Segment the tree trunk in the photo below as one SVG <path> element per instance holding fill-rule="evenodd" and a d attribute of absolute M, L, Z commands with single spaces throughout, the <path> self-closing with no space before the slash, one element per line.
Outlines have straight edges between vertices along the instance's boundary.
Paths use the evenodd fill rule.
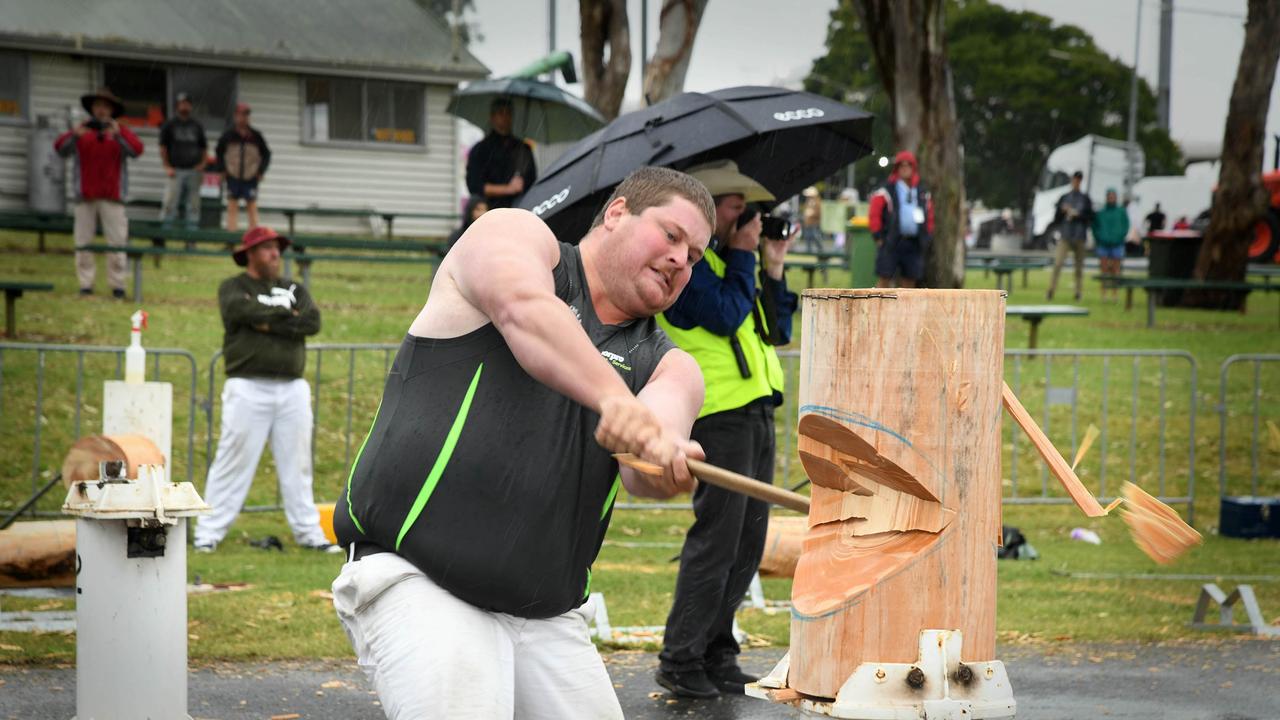
<path fill-rule="evenodd" d="M 1218 187 L 1213 199 L 1210 221 L 1195 268 L 1195 278 L 1209 280 L 1239 281 L 1245 278 L 1248 248 L 1254 225 L 1265 213 L 1269 199 L 1261 184 L 1260 171 L 1262 166 L 1265 125 L 1280 49 L 1280 4 L 1270 0 L 1250 0 L 1244 40 L 1226 121 Z M 1187 293 L 1185 304 L 1221 303 L 1220 298 L 1200 297 L 1219 293 Z"/>
<path fill-rule="evenodd" d="M 940 288 L 961 287 L 964 275 L 964 210 L 963 157 L 958 132 L 950 71 L 946 57 L 944 25 L 944 0 L 859 0 L 855 4 L 866 28 L 882 83 L 892 102 L 896 148 L 914 151 L 920 162 L 922 180 L 932 189 L 936 223 L 933 244 L 926 259 L 924 286 Z"/>
<path fill-rule="evenodd" d="M 664 0 L 660 14 L 658 42 L 643 79 L 643 93 L 646 104 L 655 104 L 682 91 L 696 35 L 708 0 Z"/>
<path fill-rule="evenodd" d="M 619 112 L 630 70 L 631 60 L 629 26 L 625 0 L 580 0 L 580 18 L 585 100 L 598 110 L 608 121 L 616 118 Z"/>

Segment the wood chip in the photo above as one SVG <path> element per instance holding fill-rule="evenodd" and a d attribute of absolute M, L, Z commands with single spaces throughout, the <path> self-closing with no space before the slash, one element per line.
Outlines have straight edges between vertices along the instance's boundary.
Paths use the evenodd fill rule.
<path fill-rule="evenodd" d="M 291 713 L 287 714 L 272 715 L 269 720 L 297 720 L 303 716 L 297 713 Z"/>

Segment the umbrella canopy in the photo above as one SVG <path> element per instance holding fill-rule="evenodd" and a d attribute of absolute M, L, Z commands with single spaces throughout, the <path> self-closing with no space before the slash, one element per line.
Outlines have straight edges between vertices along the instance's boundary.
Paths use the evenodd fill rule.
<path fill-rule="evenodd" d="M 622 116 L 569 148 L 526 193 L 519 206 L 537 213 L 562 241 L 577 242 L 587 231 L 593 217 L 615 186 L 634 170 L 645 165 L 660 165 L 682 170 L 711 160 L 734 159 L 741 172 L 760 183 L 779 199 L 787 198 L 871 152 L 872 114 L 818 95 L 780 88 L 743 86 L 706 93 L 683 93 L 658 104 Z"/>
<path fill-rule="evenodd" d="M 468 121 L 483 129 L 488 129 L 491 103 L 499 97 L 507 98 L 512 102 L 514 135 L 542 143 L 569 142 L 583 137 L 605 125 L 603 117 L 588 103 L 554 85 L 536 80 L 523 78 L 501 78 L 477 81 L 455 92 L 446 111 Z"/>

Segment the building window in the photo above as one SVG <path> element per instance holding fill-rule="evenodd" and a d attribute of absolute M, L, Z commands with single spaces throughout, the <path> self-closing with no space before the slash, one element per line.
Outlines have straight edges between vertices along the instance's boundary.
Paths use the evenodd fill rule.
<path fill-rule="evenodd" d="M 230 126 L 237 95 L 236 71 L 198 67 L 173 67 L 170 76 L 171 99 L 167 107 L 172 108 L 177 94 L 183 91 L 191 96 L 193 105 L 193 117 L 200 122 L 206 132 L 216 138 L 224 129 Z"/>
<path fill-rule="evenodd" d="M 231 70 L 190 66 L 173 66 L 112 62 L 102 64 L 102 83 L 124 102 L 125 112 L 121 120 L 136 128 L 158 128 L 171 114 L 177 92 L 186 92 L 193 98 L 193 115 L 204 127 L 207 133 L 216 135 L 229 125 L 237 95 L 236 72 Z"/>
<path fill-rule="evenodd" d="M 16 52 L 0 51 L 0 121 L 22 121 L 28 119 L 28 70 L 26 54 Z"/>
<path fill-rule="evenodd" d="M 108 62 L 103 64 L 103 84 L 124 102 L 125 111 L 121 121 L 134 127 L 158 127 L 164 122 L 168 105 L 167 68 L 162 66 Z"/>
<path fill-rule="evenodd" d="M 304 129 L 306 140 L 316 142 L 349 142 L 412 145 L 423 145 L 423 123 L 424 107 L 422 86 L 408 83 L 368 80 L 329 78 L 309 78 L 304 81 Z"/>

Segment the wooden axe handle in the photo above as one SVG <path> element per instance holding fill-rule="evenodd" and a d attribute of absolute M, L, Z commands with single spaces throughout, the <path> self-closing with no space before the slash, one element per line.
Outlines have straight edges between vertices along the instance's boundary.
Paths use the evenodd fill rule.
<path fill-rule="evenodd" d="M 744 494 L 749 497 L 807 514 L 809 510 L 810 501 L 808 497 L 785 489 L 761 482 L 746 476 L 694 459 L 686 460 L 691 473 L 699 480 L 721 488 Z M 619 453 L 614 456 L 622 464 L 647 474 L 659 475 L 663 472 L 660 466 L 642 460 L 636 456 L 628 453 Z"/>
<path fill-rule="evenodd" d="M 1008 385 L 1003 383 L 1002 398 L 1004 407 L 1031 440 L 1036 449 L 1053 474 L 1061 483 L 1078 507 L 1089 517 L 1099 517 L 1107 514 L 1107 510 L 1102 507 L 1092 493 L 1084 487 L 1070 466 L 1035 422 Z"/>

